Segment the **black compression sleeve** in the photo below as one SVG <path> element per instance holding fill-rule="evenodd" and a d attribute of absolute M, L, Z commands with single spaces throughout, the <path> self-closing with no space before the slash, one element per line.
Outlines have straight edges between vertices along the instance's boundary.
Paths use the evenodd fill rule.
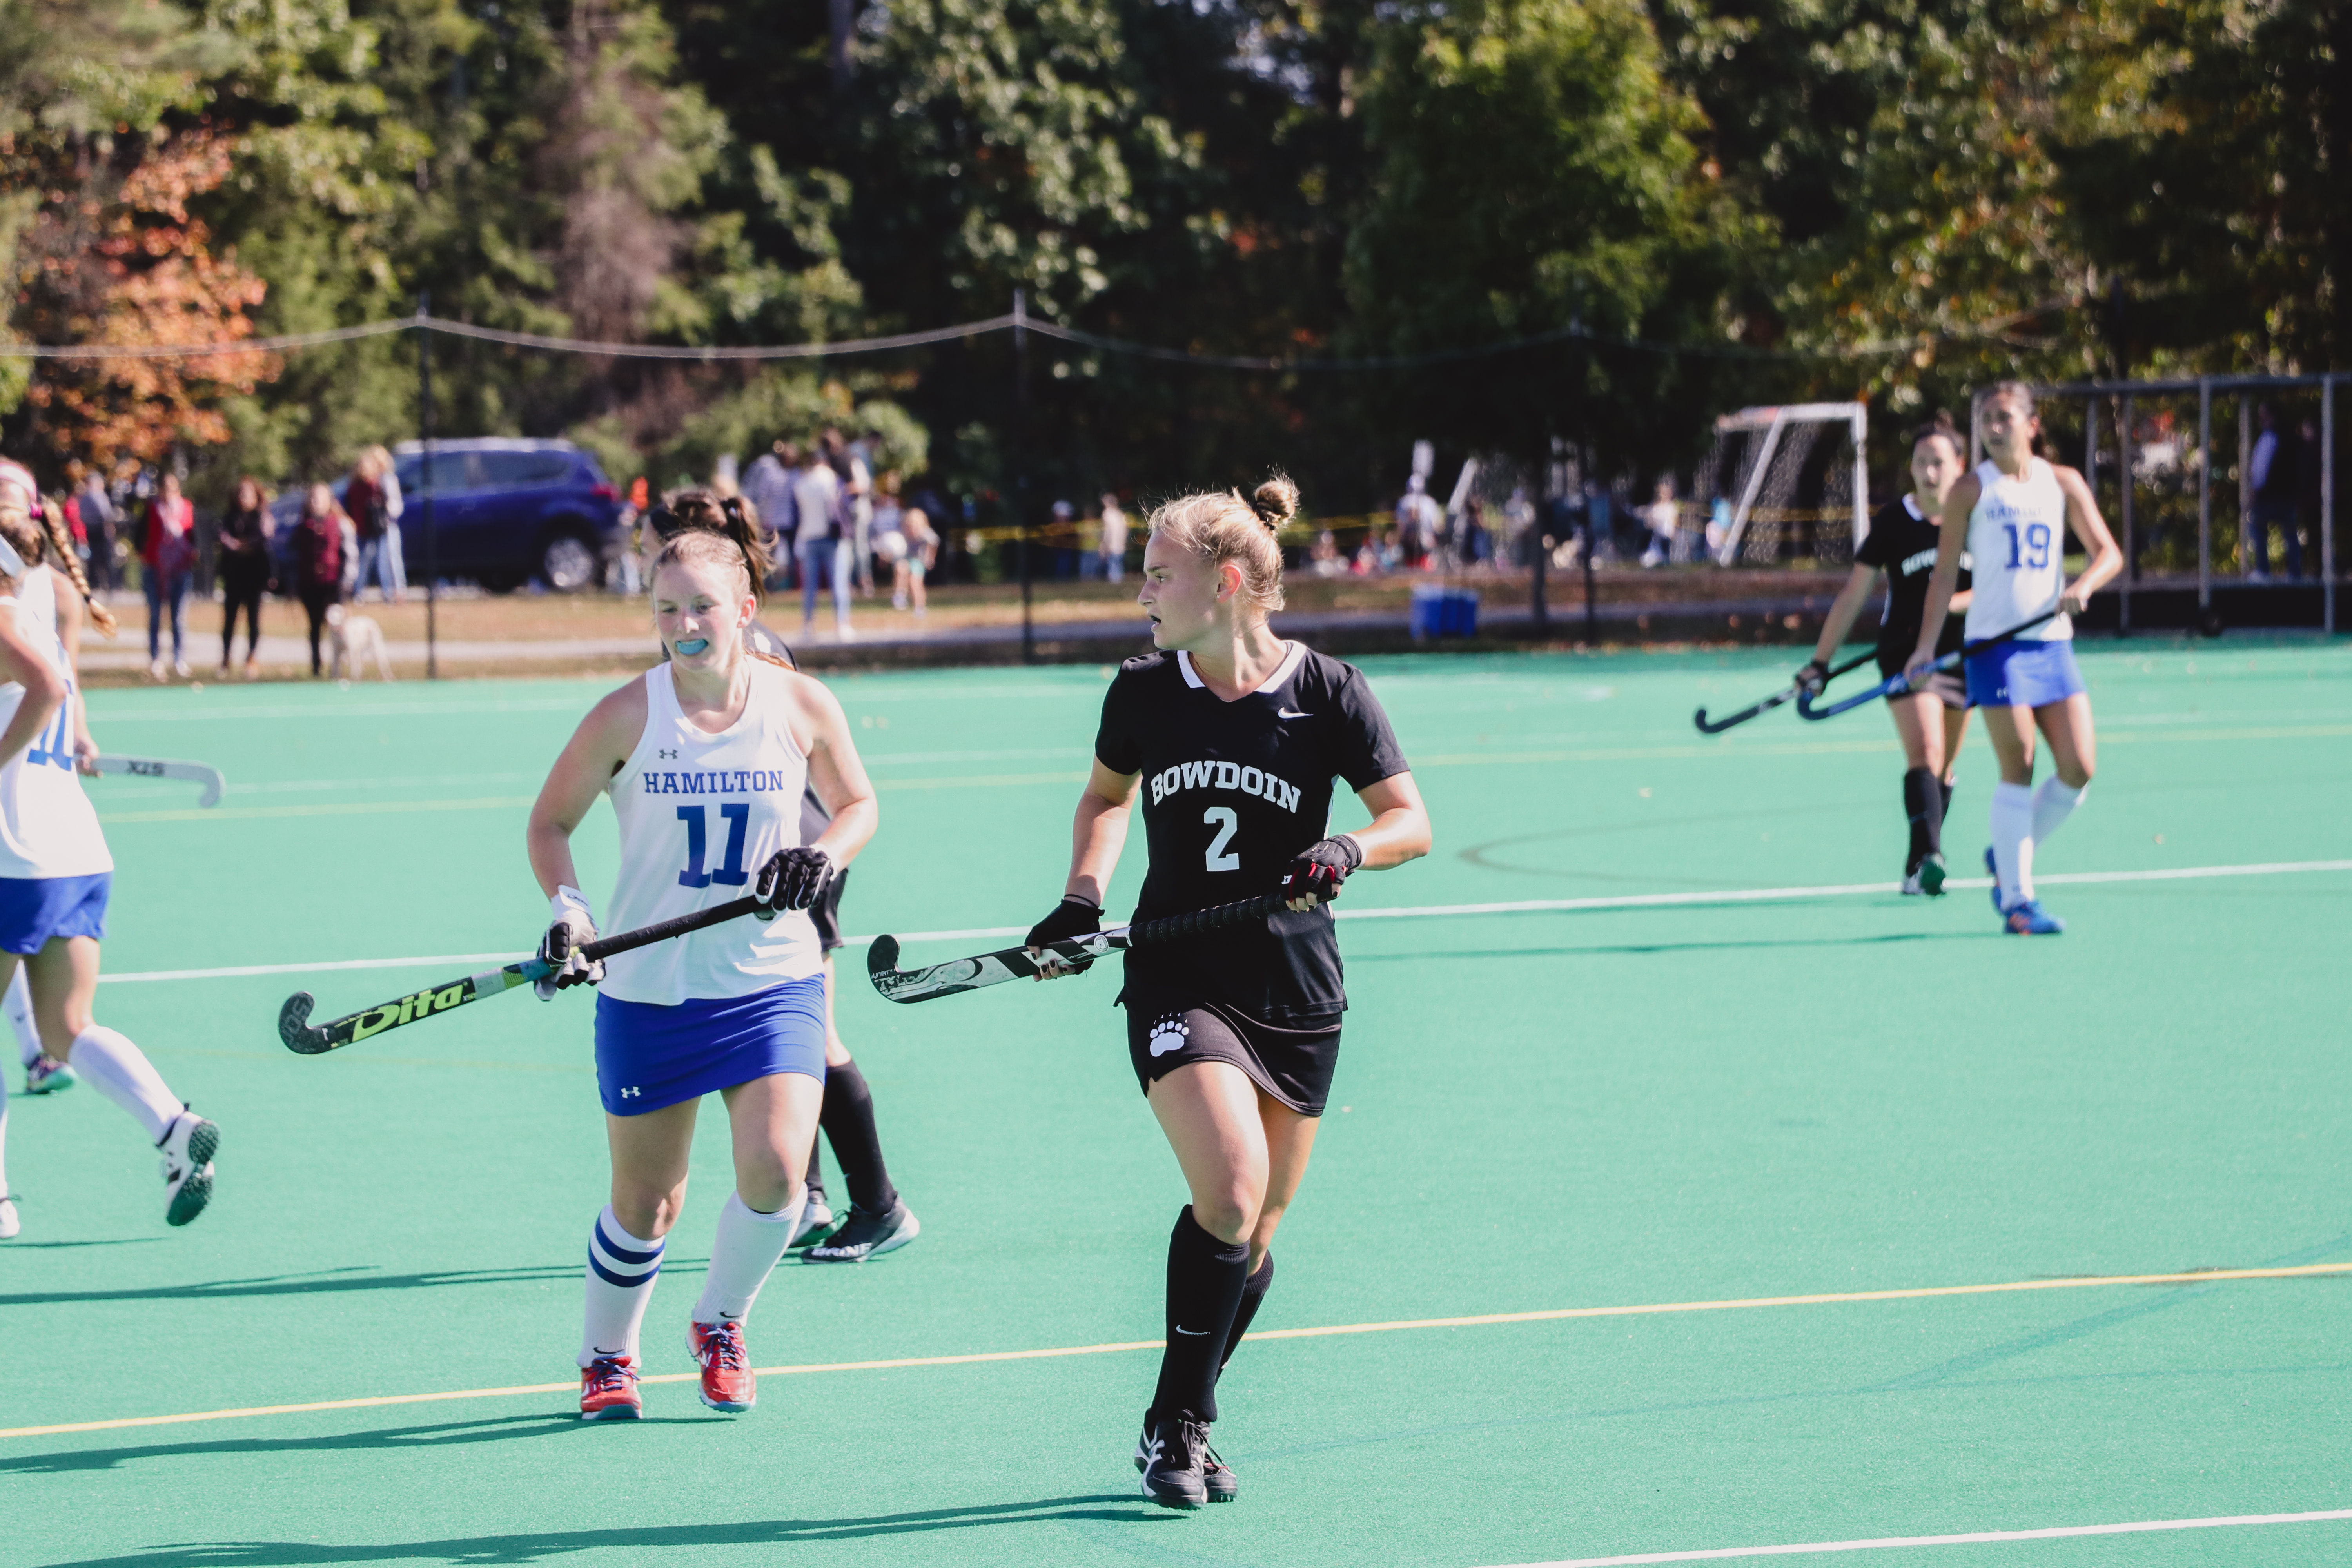
<path fill-rule="evenodd" d="M 841 1169 L 855 1210 L 877 1216 L 888 1214 L 898 1199 L 881 1153 L 870 1089 L 856 1062 L 828 1065 L 820 1121 Z"/>

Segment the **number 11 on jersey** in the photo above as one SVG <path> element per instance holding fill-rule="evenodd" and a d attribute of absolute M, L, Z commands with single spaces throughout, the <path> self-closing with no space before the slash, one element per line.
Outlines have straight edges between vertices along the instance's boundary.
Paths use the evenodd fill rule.
<path fill-rule="evenodd" d="M 698 889 L 716 883 L 722 886 L 743 886 L 750 880 L 743 861 L 750 808 L 748 802 L 722 805 L 718 810 L 729 826 L 722 866 L 706 872 L 704 868 L 708 848 L 706 808 L 700 805 L 677 807 L 677 817 L 686 825 L 688 864 L 678 876 L 679 885 Z"/>

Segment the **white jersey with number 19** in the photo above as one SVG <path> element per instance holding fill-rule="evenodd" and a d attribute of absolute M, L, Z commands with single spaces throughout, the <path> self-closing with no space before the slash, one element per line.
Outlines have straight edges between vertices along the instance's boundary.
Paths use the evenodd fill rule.
<path fill-rule="evenodd" d="M 807 759 L 790 731 L 785 685 L 798 677 L 777 665 L 754 658 L 745 710 L 728 730 L 712 735 L 683 715 L 667 663 L 646 671 L 646 725 L 635 750 L 607 787 L 619 828 L 622 868 L 603 928 L 609 934 L 641 928 L 746 896 L 761 864 L 780 851 L 803 843 L 801 813 Z M 806 911 L 786 911 L 765 922 L 750 916 L 607 959 L 602 994 L 623 1001 L 667 1005 L 748 995 L 821 972 L 822 957 L 812 919 Z"/>
<path fill-rule="evenodd" d="M 2022 478 L 2007 475 L 1990 460 L 1980 463 L 1974 473 L 1981 492 L 1970 514 L 1966 547 L 1971 559 L 1972 597 L 1966 616 L 1966 636 L 1971 642 L 1991 637 L 2058 607 L 2063 591 L 2066 499 L 2050 462 L 2036 457 Z M 2066 640 L 2072 637 L 2071 618 L 2063 614 L 2019 635 L 2019 640 Z"/>
<path fill-rule="evenodd" d="M 13 597 L 0 598 L 0 612 L 11 616 L 19 636 L 67 682 L 66 696 L 53 717 L 26 750 L 0 764 L 0 879 L 34 879 L 89 876 L 110 872 L 114 866 L 98 819 L 75 771 L 71 716 L 77 695 L 62 645 L 55 635 L 53 616 L 45 623 L 39 613 Z M 22 684 L 0 683 L 0 729 L 13 719 L 26 694 Z M 47 584 L 37 584 L 41 594 L 49 593 Z"/>

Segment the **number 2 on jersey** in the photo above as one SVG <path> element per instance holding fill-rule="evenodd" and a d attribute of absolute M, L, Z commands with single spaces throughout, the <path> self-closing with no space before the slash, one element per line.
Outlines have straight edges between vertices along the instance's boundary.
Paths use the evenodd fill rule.
<path fill-rule="evenodd" d="M 688 864 L 678 876 L 679 885 L 698 889 L 715 883 L 724 886 L 742 886 L 749 881 L 743 860 L 750 807 L 749 803 L 723 804 L 718 810 L 729 826 L 723 865 L 706 873 L 704 865 L 708 850 L 706 808 L 699 805 L 677 807 L 677 817 L 686 824 Z"/>
<path fill-rule="evenodd" d="M 2015 525 L 2001 525 L 2009 544 L 2008 568 L 2014 570 L 2022 566 L 2033 570 L 2042 570 L 2048 566 L 2052 531 L 2046 523 L 2031 523 L 2023 530 L 2024 558 L 2021 559 L 2020 531 Z"/>
<path fill-rule="evenodd" d="M 1203 823 L 1219 826 L 1218 832 L 1207 847 L 1205 858 L 1207 870 L 1213 872 L 1239 870 L 1241 867 L 1240 857 L 1226 848 L 1237 832 L 1238 819 L 1234 807 L 1215 806 L 1205 810 Z"/>

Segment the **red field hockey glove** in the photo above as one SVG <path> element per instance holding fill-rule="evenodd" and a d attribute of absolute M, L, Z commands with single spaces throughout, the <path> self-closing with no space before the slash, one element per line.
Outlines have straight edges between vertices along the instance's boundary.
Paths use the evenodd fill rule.
<path fill-rule="evenodd" d="M 759 902 L 772 911 L 804 910 L 816 902 L 836 873 L 828 852 L 813 845 L 787 848 L 772 857 L 759 870 L 753 892 Z"/>
<path fill-rule="evenodd" d="M 1336 898 L 1348 874 L 1363 863 L 1362 848 L 1350 837 L 1343 835 L 1320 840 L 1293 859 L 1286 868 L 1277 891 L 1296 908 L 1311 908 L 1315 902 L 1327 902 Z"/>

